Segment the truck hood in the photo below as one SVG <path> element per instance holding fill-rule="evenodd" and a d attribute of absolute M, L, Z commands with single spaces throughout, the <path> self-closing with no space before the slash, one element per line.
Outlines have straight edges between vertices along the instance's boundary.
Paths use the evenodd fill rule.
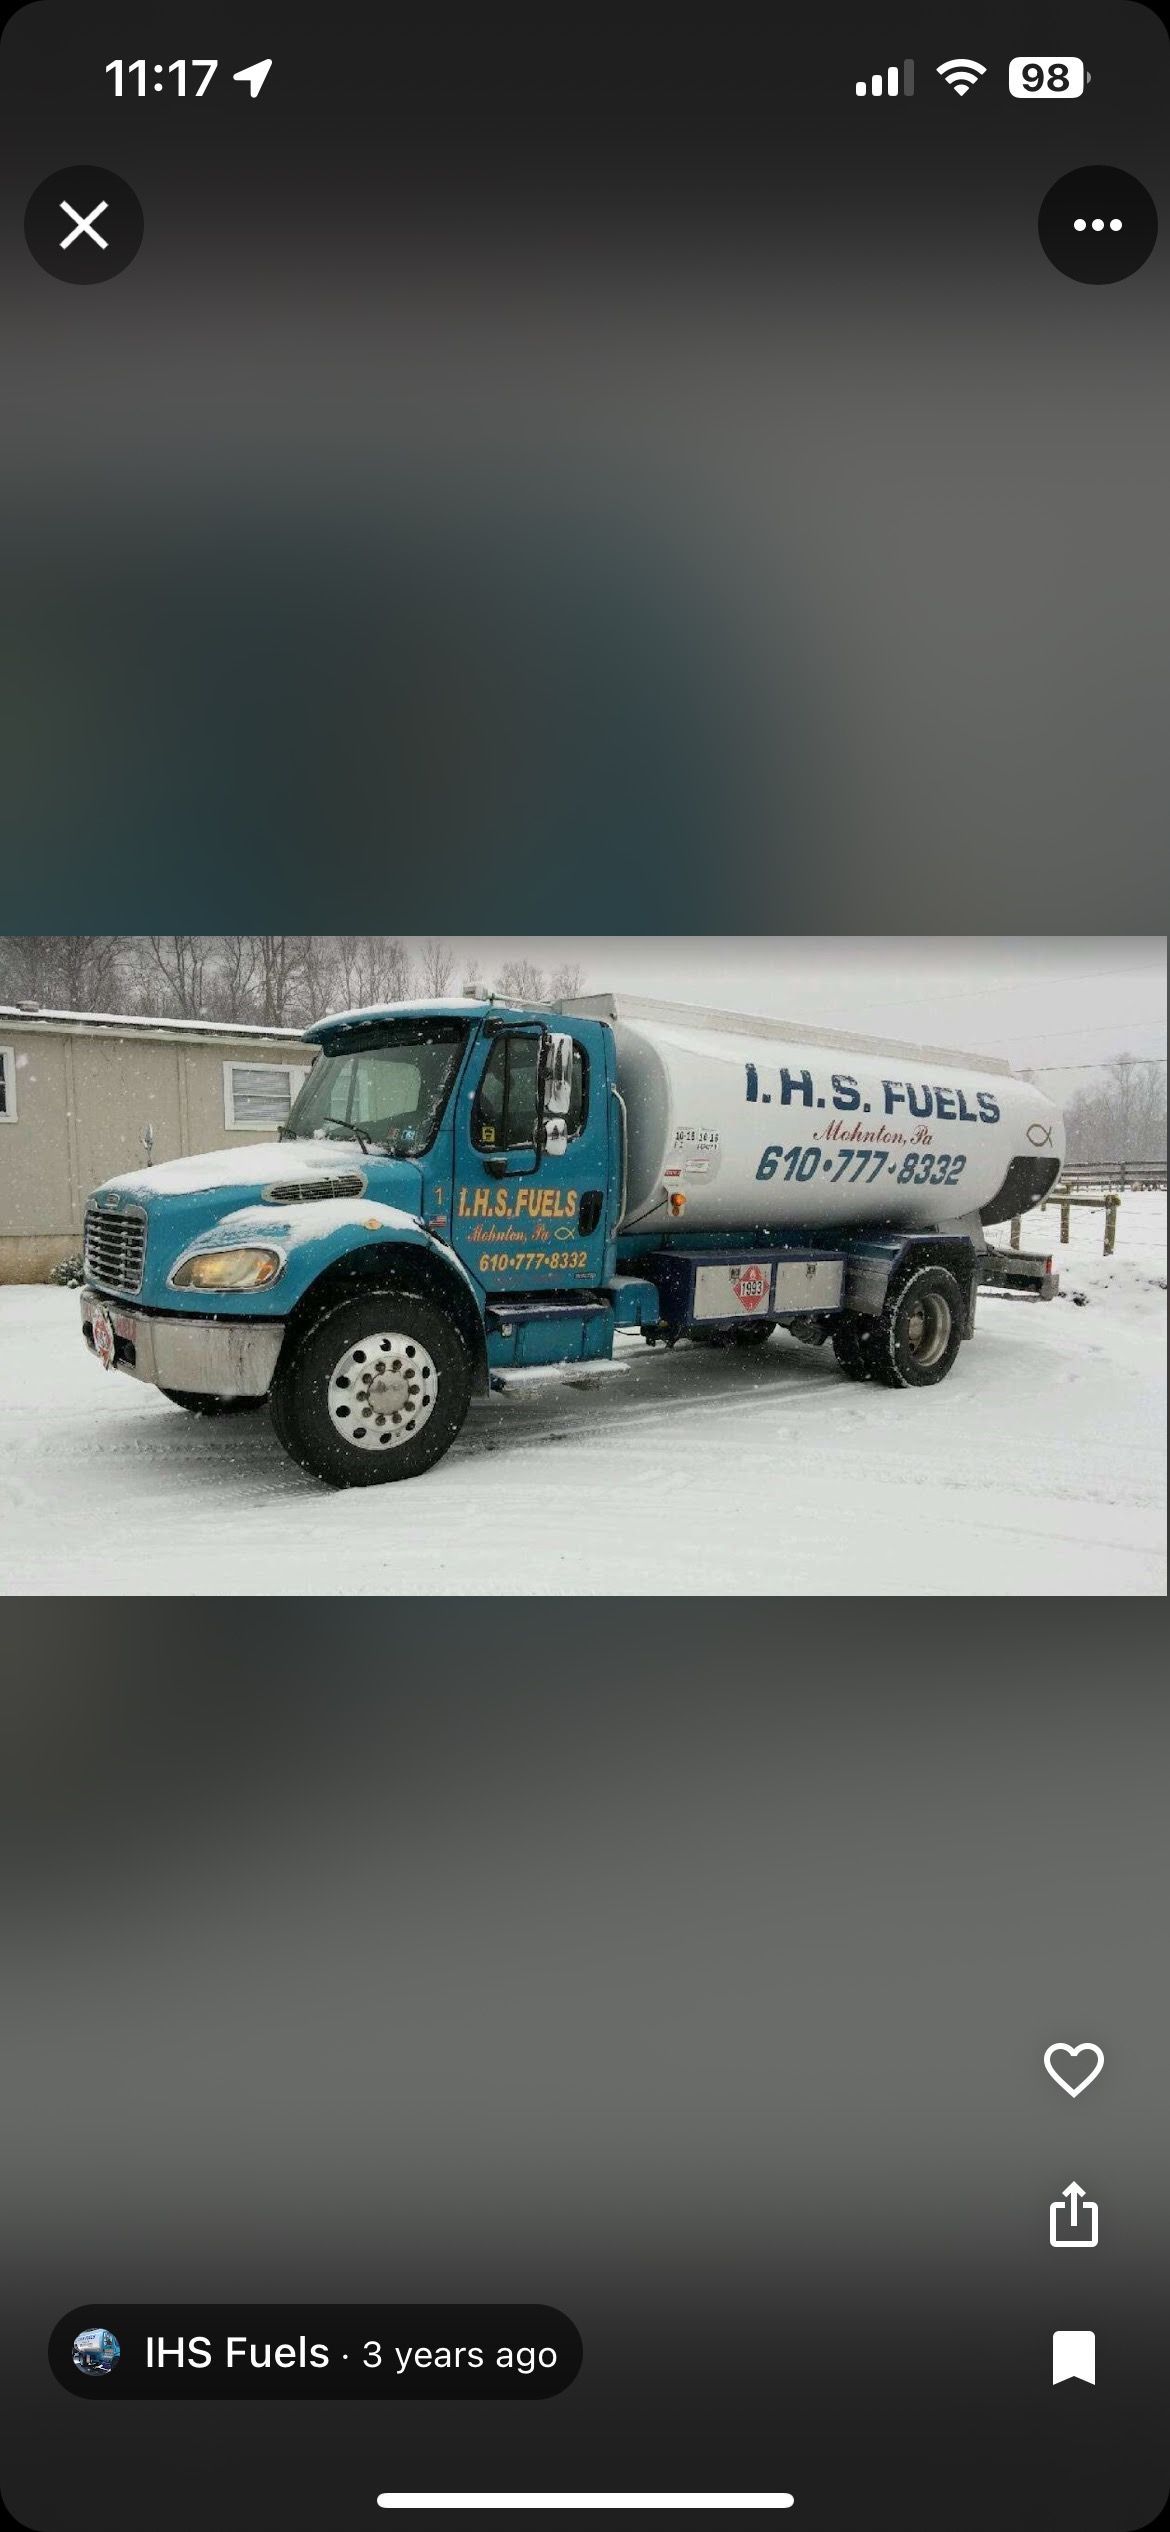
<path fill-rule="evenodd" d="M 222 1149 L 164 1162 L 109 1179 L 96 1192 L 95 1201 L 118 1197 L 147 1205 L 165 1198 L 210 1195 L 241 1201 L 272 1186 L 318 1192 L 325 1182 L 353 1182 L 338 1187 L 339 1194 L 369 1193 L 416 1212 L 421 1194 L 421 1174 L 416 1165 L 373 1152 L 363 1154 L 358 1144 L 323 1138 L 300 1138 L 279 1143 L 271 1141 Z"/>
<path fill-rule="evenodd" d="M 231 1148 L 163 1163 L 110 1179 L 90 1199 L 100 1213 L 140 1207 L 148 1222 L 140 1300 L 144 1305 L 169 1309 L 196 1306 L 200 1297 L 177 1294 L 167 1282 L 174 1264 L 189 1248 L 262 1241 L 267 1236 L 287 1254 L 298 1252 L 306 1278 L 334 1241 L 356 1242 L 413 1230 L 422 1237 L 423 1178 L 420 1166 L 337 1141 L 299 1140 Z M 299 1280 L 291 1267 L 273 1293 L 285 1307 Z M 216 1306 L 220 1312 L 256 1306 L 255 1296 L 223 1296 Z"/>

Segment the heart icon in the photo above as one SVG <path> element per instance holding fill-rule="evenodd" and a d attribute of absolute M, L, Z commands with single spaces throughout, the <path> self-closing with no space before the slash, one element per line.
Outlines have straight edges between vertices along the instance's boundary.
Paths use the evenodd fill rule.
<path fill-rule="evenodd" d="M 1043 2062 L 1047 2072 L 1058 2085 L 1074 2098 L 1086 2089 L 1102 2071 L 1104 2060 L 1103 2050 L 1096 2043 L 1084 2042 L 1079 2044 L 1053 2043 L 1045 2050 Z M 1095 2061 L 1087 2072 L 1083 2073 L 1077 2081 L 1073 2081 L 1058 2069 L 1057 2060 L 1066 2061 L 1071 2071 L 1074 2061 L 1087 2057 Z"/>

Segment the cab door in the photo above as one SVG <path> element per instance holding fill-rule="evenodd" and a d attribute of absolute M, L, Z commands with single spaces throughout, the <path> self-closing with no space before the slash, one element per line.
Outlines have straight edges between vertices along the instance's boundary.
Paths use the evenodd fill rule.
<path fill-rule="evenodd" d="M 573 1039 L 572 1076 L 563 1150 L 543 1150 L 540 1115 L 542 1027 L 538 1022 L 488 1021 L 460 1087 L 455 1125 L 451 1242 L 489 1294 L 597 1288 L 605 1279 L 609 1202 L 609 1097 L 602 1032 L 596 1022 L 557 1022 Z"/>

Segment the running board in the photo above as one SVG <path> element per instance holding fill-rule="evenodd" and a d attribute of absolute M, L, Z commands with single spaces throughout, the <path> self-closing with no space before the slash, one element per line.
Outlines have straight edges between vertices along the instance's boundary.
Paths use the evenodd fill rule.
<path fill-rule="evenodd" d="M 627 1363 L 602 1359 L 592 1362 L 579 1360 L 562 1364 L 530 1366 L 492 1371 L 489 1376 L 489 1387 L 492 1392 L 511 1394 L 533 1393 L 558 1385 L 591 1386 L 607 1377 L 626 1374 L 631 1369 Z"/>

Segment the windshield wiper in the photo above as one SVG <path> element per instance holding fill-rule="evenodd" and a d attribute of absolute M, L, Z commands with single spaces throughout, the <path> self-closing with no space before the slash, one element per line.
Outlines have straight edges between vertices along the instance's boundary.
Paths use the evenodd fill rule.
<path fill-rule="evenodd" d="M 345 1120 L 339 1119 L 331 1116 L 321 1121 L 315 1132 L 319 1136 L 324 1136 L 326 1128 L 330 1126 L 338 1127 L 347 1139 L 353 1139 L 358 1142 L 363 1154 L 367 1154 L 374 1146 L 372 1138 L 365 1136 L 361 1128 Z M 331 1136 L 326 1139 L 336 1139 Z"/>

